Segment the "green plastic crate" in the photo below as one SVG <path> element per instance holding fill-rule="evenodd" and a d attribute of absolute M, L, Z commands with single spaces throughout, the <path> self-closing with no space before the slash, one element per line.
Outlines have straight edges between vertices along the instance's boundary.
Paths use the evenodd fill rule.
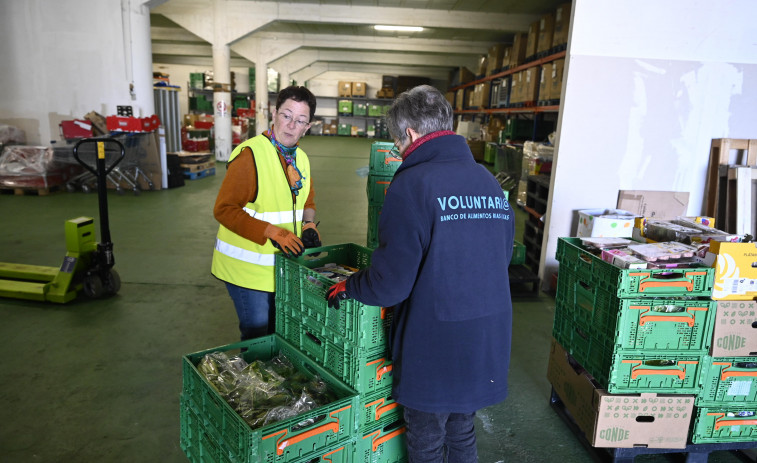
<path fill-rule="evenodd" d="M 391 321 L 392 309 L 366 305 L 352 299 L 341 301 L 339 310 L 330 309 L 325 298 L 326 290 L 337 282 L 328 278 L 311 269 L 325 266 L 331 263 L 362 269 L 370 265 L 371 250 L 359 245 L 348 243 L 307 249 L 301 257 L 289 258 L 280 253 L 275 257 L 277 332 L 283 334 L 279 325 L 280 316 L 294 317 L 316 335 L 320 337 L 329 337 L 334 342 L 347 342 L 363 350 L 368 350 L 386 347 L 387 331 Z"/>
<path fill-rule="evenodd" d="M 556 255 L 561 269 L 566 268 L 573 271 L 581 281 L 603 288 L 621 298 L 636 297 L 711 297 L 714 279 L 714 269 L 706 266 L 680 269 L 622 269 L 604 261 L 583 248 L 579 238 L 559 238 Z"/>
<path fill-rule="evenodd" d="M 618 298 L 614 294 L 599 288 L 590 286 L 578 280 L 574 273 L 561 266 L 558 275 L 558 293 L 556 297 L 567 307 L 571 308 L 571 317 L 576 326 L 606 345 L 612 345 L 619 349 L 637 349 L 647 351 L 706 351 L 711 347 L 715 313 L 717 302 L 710 299 L 656 298 Z"/>
<path fill-rule="evenodd" d="M 367 247 L 374 249 L 374 248 L 378 247 L 378 226 L 382 205 L 374 206 L 370 206 L 369 204 L 368 211 L 367 238 Z"/>
<path fill-rule="evenodd" d="M 338 111 L 339 115 L 352 115 L 353 113 L 353 102 L 349 100 L 339 100 L 338 103 Z"/>
<path fill-rule="evenodd" d="M 725 407 L 750 404 L 757 407 L 757 357 L 714 357 L 706 356 L 704 362 L 703 372 L 700 378 L 701 390 L 696 399 L 696 404 L 702 406 L 714 406 Z"/>
<path fill-rule="evenodd" d="M 336 377 L 278 335 L 272 335 L 185 355 L 183 359 L 183 395 L 195 408 L 197 417 L 203 420 L 205 433 L 218 444 L 230 461 L 245 462 L 285 463 L 297 461 L 306 461 L 322 454 L 324 450 L 331 449 L 337 444 L 354 440 L 358 433 L 357 425 L 359 397 L 357 393 Z M 268 360 L 281 351 L 298 370 L 310 377 L 317 375 L 337 394 L 338 400 L 292 418 L 254 429 L 249 426 L 218 393 L 216 389 L 206 380 L 196 367 L 206 354 L 218 351 L 236 354 L 242 349 L 247 349 L 242 355 L 247 362 L 257 359 Z M 189 424 L 189 433 L 193 425 Z M 307 420 L 316 421 L 309 424 Z"/>
<path fill-rule="evenodd" d="M 366 394 L 391 387 L 392 381 L 392 365 L 385 348 L 369 350 L 360 349 L 352 343 L 344 342 L 339 342 L 328 336 L 322 336 L 312 330 L 307 329 L 308 322 L 292 318 L 286 317 L 280 322 L 284 324 L 282 331 L 286 340 L 295 345 L 304 353 L 328 371 L 361 394 Z M 277 319 L 277 330 L 280 323 Z"/>
<path fill-rule="evenodd" d="M 498 147 L 499 146 L 495 143 L 490 142 L 485 145 L 484 154 L 484 162 L 488 164 L 494 164 Z"/>
<path fill-rule="evenodd" d="M 353 115 L 358 116 L 366 116 L 367 114 L 367 107 L 365 103 L 354 103 L 353 106 Z"/>
<path fill-rule="evenodd" d="M 345 124 L 339 123 L 337 131 L 337 135 L 344 136 L 350 136 L 351 134 L 351 125 L 349 124 Z"/>
<path fill-rule="evenodd" d="M 757 404 L 722 407 L 698 407 L 691 433 L 691 441 L 695 444 L 745 442 L 757 442 Z"/>
<path fill-rule="evenodd" d="M 514 240 L 513 247 L 513 253 L 511 258 L 510 265 L 523 265 L 525 262 L 526 252 L 526 248 L 524 244 Z"/>
<path fill-rule="evenodd" d="M 190 83 L 189 81 L 190 88 L 197 89 L 203 89 L 204 87 L 204 73 L 190 73 Z"/>
<path fill-rule="evenodd" d="M 384 115 L 383 110 L 383 105 L 369 104 L 368 105 L 367 110 L 368 112 L 368 116 L 377 117 Z"/>
<path fill-rule="evenodd" d="M 404 421 L 398 420 L 398 421 L 382 428 L 362 433 L 362 436 L 357 438 L 355 456 L 355 463 L 404 463 L 408 461 L 406 443 L 406 428 Z"/>
<path fill-rule="evenodd" d="M 698 355 L 691 352 L 657 354 L 620 352 L 613 355 L 613 363 L 608 380 L 605 385 L 597 374 L 588 368 L 585 369 L 601 383 L 611 394 L 626 393 L 641 393 L 645 392 L 664 393 L 695 394 L 699 392 L 698 380 L 703 364 L 704 352 Z"/>
<path fill-rule="evenodd" d="M 373 393 L 361 395 L 360 400 L 360 409 L 358 429 L 362 431 L 372 430 L 383 427 L 396 421 L 403 418 L 403 407 L 392 399 L 391 394 L 391 388 L 388 389 L 374 392 Z"/>
<path fill-rule="evenodd" d="M 378 175 L 386 175 L 393 176 L 396 171 L 402 163 L 402 159 L 395 157 L 390 153 L 395 144 L 388 142 L 373 142 L 371 146 L 370 162 L 369 167 L 369 172 Z"/>
<path fill-rule="evenodd" d="M 366 188 L 369 206 L 379 206 L 383 205 L 387 191 L 391 183 L 393 176 L 389 175 L 383 175 L 369 174 L 367 179 Z"/>

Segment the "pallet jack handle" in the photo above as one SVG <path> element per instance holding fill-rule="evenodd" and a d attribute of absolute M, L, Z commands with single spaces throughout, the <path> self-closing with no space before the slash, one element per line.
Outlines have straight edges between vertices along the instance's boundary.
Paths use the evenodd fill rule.
<path fill-rule="evenodd" d="M 108 209 L 107 198 L 107 175 L 122 161 L 125 156 L 125 150 L 123 144 L 118 140 L 111 138 L 85 138 L 76 143 L 73 150 L 74 157 L 79 163 L 96 176 L 97 180 L 98 199 L 99 207 L 99 215 L 101 230 L 101 243 L 105 256 L 105 264 L 109 267 L 113 266 L 112 245 L 110 234 Z M 88 144 L 96 144 L 96 169 L 81 160 L 78 150 L 81 146 Z M 106 151 L 106 143 L 111 143 L 116 145 L 118 149 L 116 158 L 110 165 L 106 165 L 105 153 Z"/>

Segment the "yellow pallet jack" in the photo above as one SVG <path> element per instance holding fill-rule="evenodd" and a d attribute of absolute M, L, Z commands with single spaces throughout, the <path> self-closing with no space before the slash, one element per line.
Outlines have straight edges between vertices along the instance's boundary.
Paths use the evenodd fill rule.
<path fill-rule="evenodd" d="M 0 297 L 60 303 L 65 303 L 75 299 L 80 292 L 91 298 L 97 298 L 115 295 L 119 291 L 121 284 L 119 275 L 114 269 L 113 245 L 110 235 L 107 200 L 107 175 L 125 157 L 125 151 L 121 142 L 111 138 L 91 138 L 81 140 L 74 146 L 73 153 L 76 160 L 97 177 L 101 243 L 96 243 L 94 220 L 89 217 L 80 217 L 66 221 L 65 227 L 66 254 L 60 268 L 24 264 L 0 263 Z M 107 166 L 106 156 L 111 160 Z"/>

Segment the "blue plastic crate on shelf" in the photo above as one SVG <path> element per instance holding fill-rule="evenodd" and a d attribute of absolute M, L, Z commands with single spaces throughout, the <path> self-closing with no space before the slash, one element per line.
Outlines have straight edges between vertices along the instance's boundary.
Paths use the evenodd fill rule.
<path fill-rule="evenodd" d="M 194 461 L 220 461 L 274 463 L 306 462 L 354 442 L 358 434 L 357 424 L 359 399 L 358 393 L 278 335 L 263 337 L 185 355 L 183 359 L 181 442 L 188 456 Z M 212 352 L 221 352 L 240 355 L 248 362 L 255 360 L 269 360 L 280 352 L 288 358 L 298 371 L 311 378 L 317 375 L 327 384 L 330 390 L 339 399 L 297 416 L 253 429 L 224 399 L 217 390 L 202 374 L 197 367 L 205 355 Z"/>

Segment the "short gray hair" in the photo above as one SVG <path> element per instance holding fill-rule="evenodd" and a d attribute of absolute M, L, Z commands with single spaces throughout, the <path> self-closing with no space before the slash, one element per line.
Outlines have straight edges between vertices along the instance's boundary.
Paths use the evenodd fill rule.
<path fill-rule="evenodd" d="M 453 130 L 453 109 L 442 93 L 434 87 L 427 85 L 420 85 L 404 92 L 398 96 L 386 114 L 387 127 L 391 136 L 403 143 L 407 138 L 406 129 L 411 128 L 422 136 L 435 132 L 445 130 Z"/>

